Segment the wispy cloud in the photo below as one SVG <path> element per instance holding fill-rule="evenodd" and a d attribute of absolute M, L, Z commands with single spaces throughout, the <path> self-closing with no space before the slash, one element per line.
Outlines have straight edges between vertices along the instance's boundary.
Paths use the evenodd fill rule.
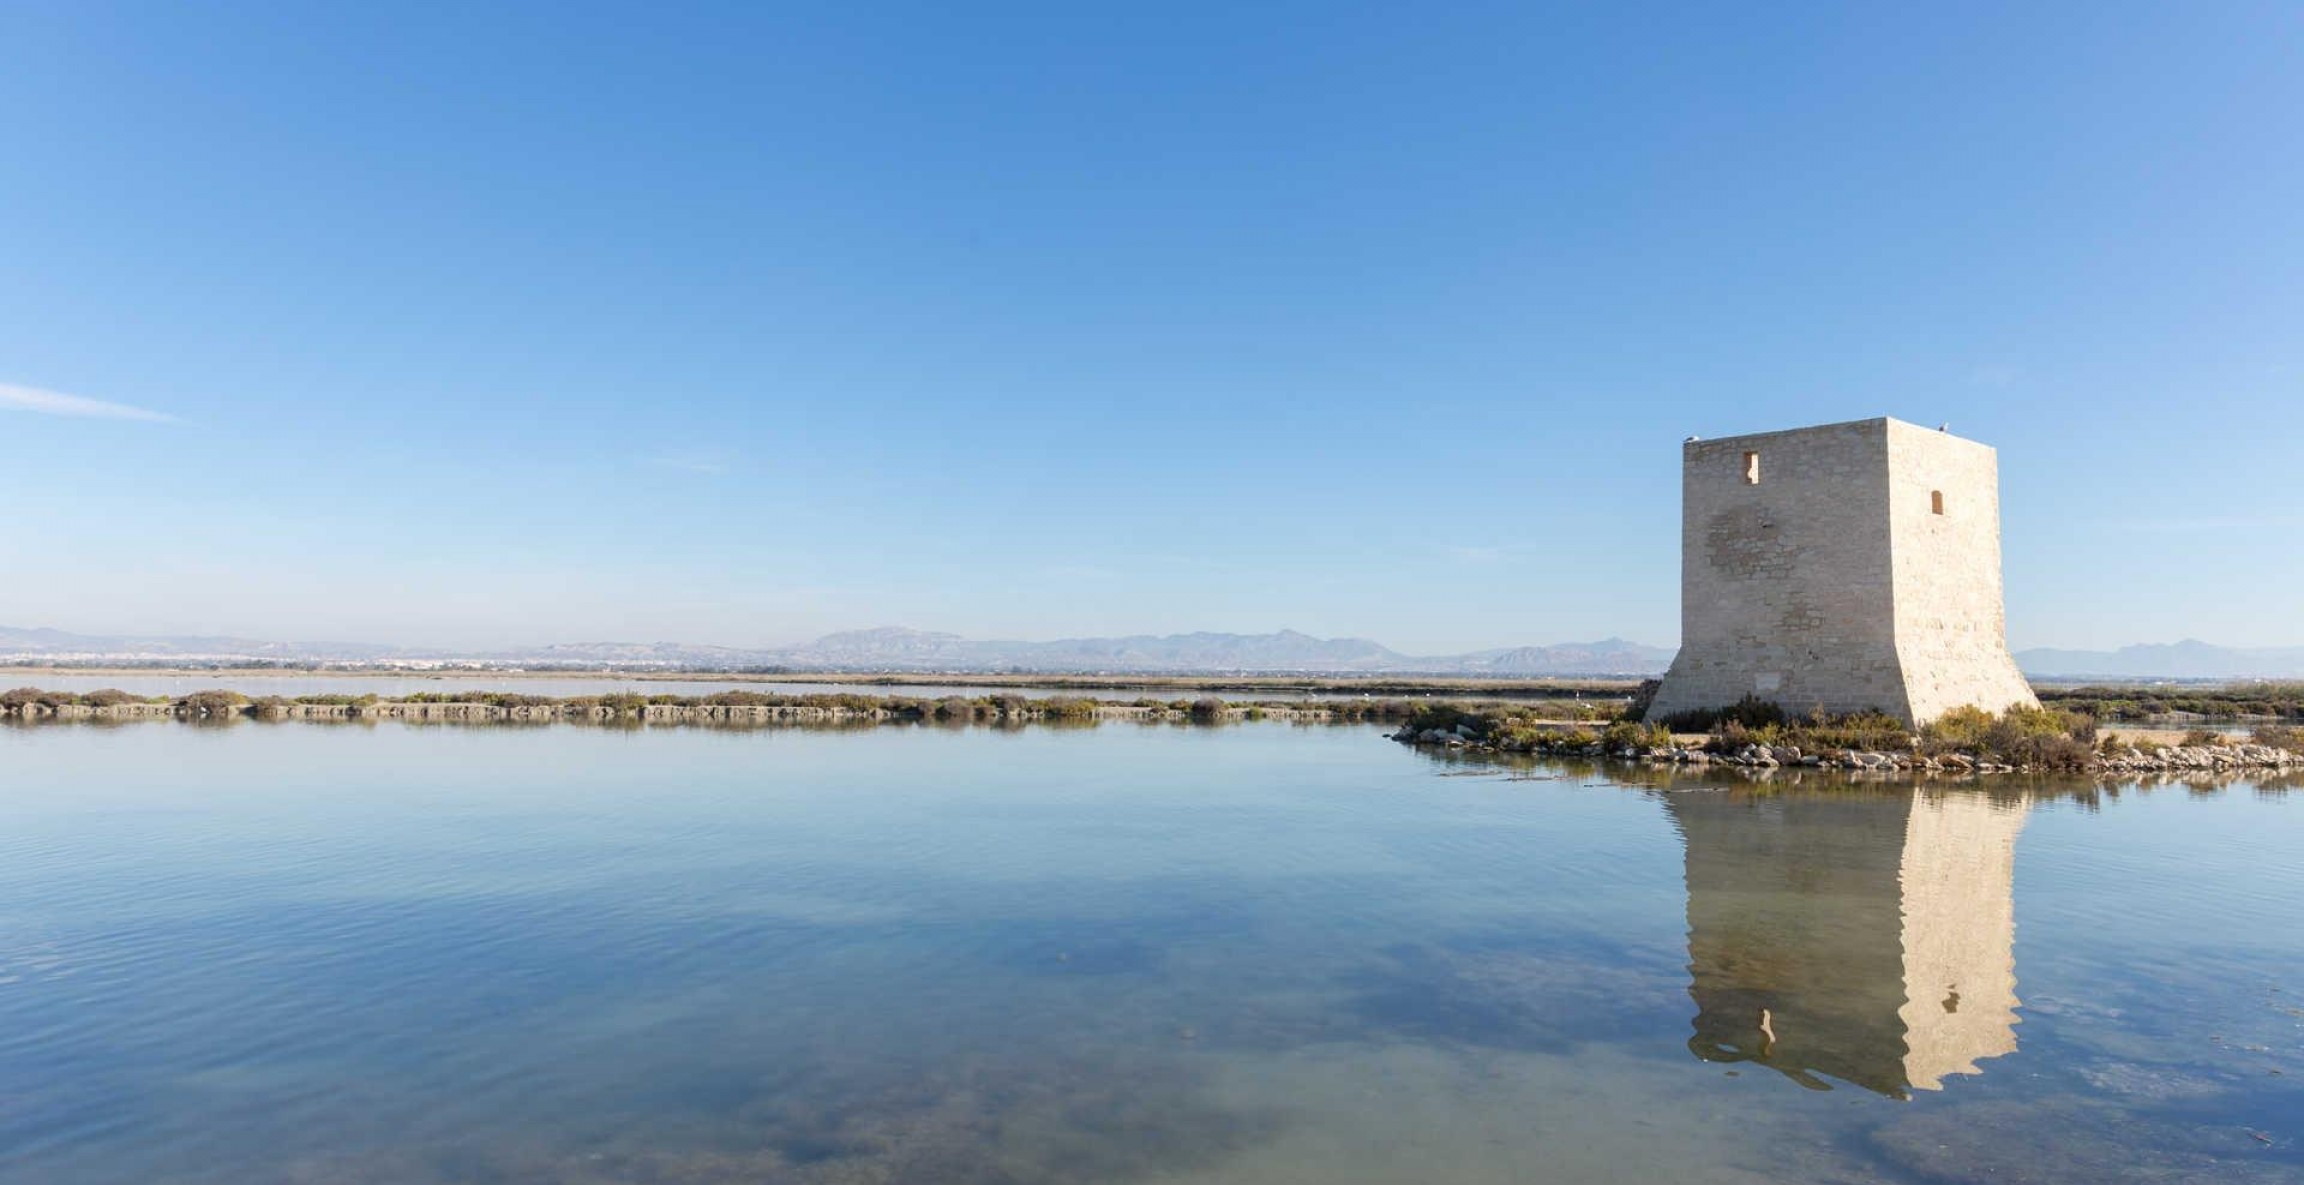
<path fill-rule="evenodd" d="M 16 385 L 0 384 L 0 410 L 21 411 L 60 416 L 162 422 L 177 422 L 176 417 L 161 412 L 117 403 Z"/>

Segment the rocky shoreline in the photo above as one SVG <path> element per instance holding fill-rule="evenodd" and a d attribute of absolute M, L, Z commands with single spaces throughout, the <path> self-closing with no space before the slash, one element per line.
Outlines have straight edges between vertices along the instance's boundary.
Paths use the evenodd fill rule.
<path fill-rule="evenodd" d="M 728 728 L 807 727 L 869 727 L 888 724 L 1089 725 L 1108 721 L 1210 725 L 1259 720 L 1323 725 L 1390 720 L 1460 705 L 1390 701 L 1300 701 L 1228 703 L 1217 699 L 1114 702 L 1066 696 L 1031 698 L 1010 695 L 932 700 L 903 697 L 722 693 L 707 697 L 614 695 L 563 698 L 475 692 L 470 698 L 317 696 L 294 700 L 214 690 L 164 700 L 113 693 L 58 693 L 26 688 L 0 694 L 0 724 L 174 722 L 217 725 L 242 721 L 504 725 L 694 726 Z M 1466 719 L 1446 728 L 1403 726 L 1390 739 L 1413 746 L 1481 755 L 1583 759 L 1691 769 L 1714 767 L 1751 771 L 1815 769 L 1855 773 L 1976 775 L 2062 773 L 2113 775 L 2241 772 L 2304 773 L 2304 750 L 2240 739 L 2208 744 L 2102 744 L 2088 750 L 2084 764 L 2033 765 L 1963 749 L 1801 747 L 1795 744 L 1692 742 L 1652 728 L 1617 724 L 1595 734 L 1590 722 L 1549 725 L 1536 732 L 1491 732 Z"/>
<path fill-rule="evenodd" d="M 1449 730 L 1404 728 L 1390 738 L 1414 746 L 1480 752 L 1562 756 L 1692 767 L 1716 765 L 1744 769 L 1812 768 L 1862 772 L 1918 772 L 1960 774 L 2025 774 L 2051 772 L 2114 774 L 2247 771 L 2304 772 L 2304 752 L 2240 741 L 2228 744 L 2116 747 L 2096 753 L 2084 770 L 2052 770 L 1994 760 L 1986 755 L 1963 752 L 1936 754 L 1850 750 L 1803 751 L 1798 746 L 1747 744 L 1727 752 L 1713 752 L 1701 745 L 1681 745 L 1610 748 L 1603 742 L 1534 750 L 1487 743 L 1466 725 Z"/>

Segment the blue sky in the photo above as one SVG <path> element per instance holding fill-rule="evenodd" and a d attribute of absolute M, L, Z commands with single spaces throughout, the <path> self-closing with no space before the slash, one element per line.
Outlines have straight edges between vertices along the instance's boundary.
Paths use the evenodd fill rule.
<path fill-rule="evenodd" d="M 1430 652 L 1618 634 L 1665 645 L 1676 639 L 1679 440 L 1883 414 L 1952 427 L 2001 449 L 2011 636 L 2016 645 L 2098 646 L 2192 635 L 2235 644 L 2304 644 L 2304 508 L 2304 9 L 2290 3 L 1766 6 L 857 4 L 603 5 L 101 4 L 0 2 L 0 566 L 0 624 L 470 645 L 604 638 L 757 644 L 888 622 L 1002 637 L 1294 627 Z"/>

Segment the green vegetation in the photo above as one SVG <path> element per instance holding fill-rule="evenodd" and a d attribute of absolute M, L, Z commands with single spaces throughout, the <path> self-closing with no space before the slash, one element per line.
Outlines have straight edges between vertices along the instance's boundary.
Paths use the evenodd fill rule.
<path fill-rule="evenodd" d="M 1708 731 L 1707 751 L 1718 754 L 1736 753 L 1751 745 L 1797 749 L 1804 754 L 1858 752 L 1929 758 L 1955 756 L 2032 769 L 2068 770 L 2085 768 L 2094 760 L 2097 720 L 2088 713 L 2061 707 L 2013 707 L 1997 715 L 1972 706 L 1955 709 L 1916 732 L 1898 720 L 1878 712 L 1835 714 L 1820 712 L 1794 718 L 1774 704 L 1748 696 L 1741 702 L 1719 711 L 1676 714 L 1667 721 L 1676 732 Z"/>
<path fill-rule="evenodd" d="M 1326 711 L 1330 719 L 1343 722 L 1384 721 L 1405 720 L 1415 711 L 1415 705 L 1408 701 L 1396 699 L 1363 699 L 1358 701 L 1344 700 L 1317 702 L 1309 705 Z M 1257 705 L 1268 708 L 1272 705 Z"/>
<path fill-rule="evenodd" d="M 2147 756 L 2155 756 L 2165 751 L 2169 746 L 2164 742 L 2154 737 L 2139 735 L 2124 738 L 2107 734 L 2099 738 L 2098 747 L 2100 752 L 2108 756 L 2118 755 L 2128 750 L 2134 750 Z"/>
<path fill-rule="evenodd" d="M 2265 718 L 2304 723 L 2304 682 L 2268 682 L 2197 688 L 2100 686 L 2043 690 L 2038 693 L 2044 704 L 2111 722 L 2141 722 L 2185 713 L 2214 719 Z"/>
<path fill-rule="evenodd" d="M 2250 738 L 2252 743 L 2291 752 L 2304 753 L 2304 729 L 2292 726 L 2260 726 L 2252 731 Z"/>
<path fill-rule="evenodd" d="M 1620 718 L 1599 729 L 1585 727 L 1582 716 L 1566 721 L 1542 708 L 1525 704 L 1469 704 L 1440 701 L 1418 705 L 1408 718 L 1406 731 L 1414 736 L 1434 731 L 1462 736 L 1468 741 L 1511 752 L 1583 756 L 1621 753 L 1627 750 L 1643 753 L 1668 748 L 1673 743 L 1669 729 Z"/>
<path fill-rule="evenodd" d="M 2092 718 L 2054 709 L 2017 706 L 1997 715 L 1972 706 L 1956 709 L 1915 732 L 1897 719 L 1875 712 L 1844 714 L 1813 713 L 1806 717 L 1770 719 L 1749 700 L 1720 714 L 1705 745 L 1708 752 L 1732 755 L 1751 745 L 1795 749 L 1803 754 L 1878 753 L 1896 757 L 1943 758 L 1952 756 L 2038 770 L 2073 770 L 2087 768 L 2093 761 L 2097 726 Z"/>
<path fill-rule="evenodd" d="M 1720 709 L 1687 711 L 1667 716 L 1660 722 L 1673 732 L 1716 732 L 1730 725 L 1753 731 L 1781 727 L 1789 723 L 1789 716 L 1780 705 L 1748 694 L 1736 703 Z"/>
<path fill-rule="evenodd" d="M 1660 724 L 1641 724 L 1626 716 L 1597 729 L 1543 719 L 1528 705 L 1476 705 L 1437 703 L 1422 705 L 1409 717 L 1408 733 L 1420 737 L 1433 730 L 1503 751 L 1572 755 L 1648 753 L 1674 748 L 1672 733 L 1704 732 L 1703 751 L 1714 756 L 1738 756 L 1757 746 L 1772 753 L 1793 749 L 1804 758 L 1843 758 L 1851 754 L 1879 754 L 1908 763 L 1949 757 L 2036 770 L 2077 770 L 2091 767 L 2096 757 L 2097 723 L 2085 714 L 2053 707 L 2017 707 L 1995 714 L 1973 707 L 1958 709 L 1918 731 L 1880 712 L 1792 716 L 1776 704 L 1750 697 L 1720 710 L 1679 714 Z"/>
<path fill-rule="evenodd" d="M 2092 717 L 2055 708 L 2014 706 L 1996 715 L 1972 706 L 1956 709 L 1922 729 L 1918 748 L 1923 756 L 1942 756 L 1955 753 L 1986 758 L 2001 764 L 2047 770 L 2079 770 L 2092 764 L 2098 737 L 2096 721 Z"/>
<path fill-rule="evenodd" d="M 109 707 L 132 703 L 170 703 L 165 697 L 141 697 L 121 690 L 108 688 L 82 693 L 52 691 L 29 687 L 20 687 L 0 693 L 0 710 L 19 710 L 28 705 L 35 705 L 50 710 L 65 706 Z"/>
<path fill-rule="evenodd" d="M 555 697 L 491 690 L 416 692 L 401 696 L 333 694 L 251 697 L 221 688 L 180 697 L 139 697 L 111 689 L 86 693 L 58 692 L 26 687 L 0 693 L 0 714 L 24 717 L 57 715 L 60 708 L 143 704 L 168 707 L 168 715 L 211 720 L 244 716 L 267 720 L 385 716 L 412 719 L 624 720 L 631 721 L 890 723 L 1093 724 L 1111 716 L 1217 725 L 1235 717 L 1350 722 L 1405 719 L 1415 708 L 1401 700 L 1227 702 L 1217 697 L 1168 701 L 1146 698 L 1112 702 L 1074 694 L 1037 698 L 1006 691 L 979 697 L 949 696 L 934 700 L 853 692 L 795 694 L 733 689 L 697 696 L 611 692 L 591 696 Z M 485 709 L 482 715 L 440 709 Z"/>
<path fill-rule="evenodd" d="M 1709 753 L 1734 753 L 1750 745 L 1796 748 L 1807 754 L 1840 751 L 1899 753 L 1915 749 L 1912 731 L 1900 721 L 1875 711 L 1840 715 L 1815 713 L 1798 720 L 1782 718 L 1773 721 L 1754 719 L 1750 712 L 1727 716 L 1714 725 L 1705 747 Z"/>
<path fill-rule="evenodd" d="M 1099 717 L 1099 708 L 1095 700 L 1074 696 L 1060 696 L 1042 700 L 1038 706 L 1041 719 L 1067 721 L 1093 721 Z"/>
<path fill-rule="evenodd" d="M 555 705 L 561 701 L 549 697 L 508 692 L 481 691 L 477 692 L 424 692 L 395 697 L 396 702 L 435 704 L 460 703 L 480 703 L 499 708 L 540 707 Z"/>
<path fill-rule="evenodd" d="M 176 701 L 176 707 L 179 714 L 195 716 L 225 716 L 238 714 L 240 709 L 250 702 L 248 697 L 238 692 L 221 689 L 214 689 L 190 693 Z"/>
<path fill-rule="evenodd" d="M 507 691 L 427 691 L 394 698 L 345 694 L 249 697 L 233 690 L 211 689 L 179 697 L 145 697 L 110 688 L 80 693 L 22 687 L 0 693 L 0 715 L 24 719 L 84 716 L 174 718 L 214 724 L 248 717 L 261 720 L 377 718 L 468 723 L 569 721 L 635 728 L 659 724 L 854 728 L 887 724 L 1092 726 L 1109 719 L 1210 726 L 1238 719 L 1311 723 L 1404 722 L 1403 739 L 1443 740 L 1488 752 L 1571 758 L 1618 756 L 1689 760 L 1673 732 L 1704 733 L 1700 748 L 1714 757 L 1755 764 L 1778 762 L 1878 767 L 1882 756 L 1899 765 L 2002 766 L 2040 771 L 2082 770 L 2104 761 L 2164 753 L 2169 747 L 2145 737 L 2100 737 L 2096 719 L 2078 706 L 2106 702 L 2088 694 L 2053 697 L 2049 706 L 1992 713 L 1964 707 L 1917 731 L 1879 713 L 1794 715 L 1753 697 L 1717 711 L 1679 715 L 1664 724 L 1642 723 L 1628 713 L 1625 701 L 1581 699 L 1361 699 L 1233 701 L 1142 696 L 1118 701 L 1069 694 L 1037 699 L 1012 692 L 933 699 L 854 692 L 789 693 L 732 689 L 693 696 L 617 692 L 558 698 Z M 2258 745 L 2304 754 L 2304 729 L 2281 718 L 2257 725 L 2247 739 Z M 2300 688 L 2202 694 L 2227 705 L 2287 707 Z M 2197 728 L 2183 738 L 2187 749 L 2239 740 Z M 2152 714 L 2177 701 L 2139 700 L 2119 710 Z"/>

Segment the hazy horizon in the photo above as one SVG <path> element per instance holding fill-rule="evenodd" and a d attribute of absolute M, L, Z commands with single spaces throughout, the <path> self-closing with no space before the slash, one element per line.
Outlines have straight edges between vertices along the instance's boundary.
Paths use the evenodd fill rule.
<path fill-rule="evenodd" d="M 471 648 L 612 639 L 761 647 L 891 623 L 989 640 L 1293 629 L 1429 655 L 1617 636 L 1669 648 L 1679 634 L 1679 441 L 1891 414 L 1999 449 L 2011 645 L 2091 650 L 2209 635 L 2248 647 L 2304 646 L 2293 473 L 2304 394 L 2304 307 L 2303 11 L 2284 5 L 1587 10 L 1487 4 L 1415 10 L 1185 4 L 1129 11 L 1037 5 L 695 6 L 649 15 L 541 4 L 445 9 L 18 5 L 0 29 L 0 464 L 10 475 L 0 622 L 92 634 L 215 635 Z"/>

